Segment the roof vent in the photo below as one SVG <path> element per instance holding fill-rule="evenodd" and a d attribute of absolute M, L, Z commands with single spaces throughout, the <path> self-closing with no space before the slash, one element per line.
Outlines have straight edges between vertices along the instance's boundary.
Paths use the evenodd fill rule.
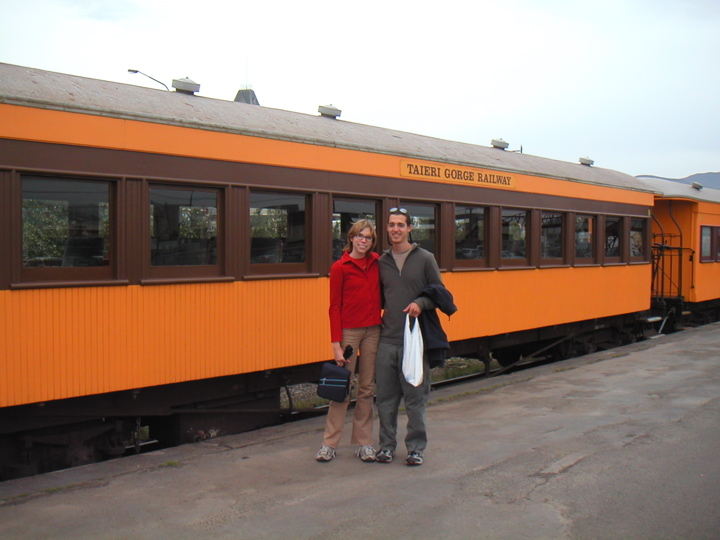
<path fill-rule="evenodd" d="M 510 143 L 506 142 L 502 139 L 494 139 L 492 140 L 491 141 L 492 147 L 504 150 L 508 148 L 509 144 Z"/>
<path fill-rule="evenodd" d="M 318 112 L 324 117 L 333 118 L 338 118 L 341 114 L 341 110 L 337 108 L 332 105 L 328 105 L 322 106 L 322 105 L 318 107 Z"/>
<path fill-rule="evenodd" d="M 582 158 L 579 158 L 579 163 L 583 165 L 590 166 L 591 166 L 594 164 L 594 160 L 591 159 L 586 157 L 584 158 L 580 157 Z"/>
<path fill-rule="evenodd" d="M 177 92 L 187 94 L 194 95 L 194 93 L 199 91 L 200 85 L 197 83 L 186 77 L 181 79 L 173 79 L 172 84 L 173 88 L 175 88 Z"/>
<path fill-rule="evenodd" d="M 253 105 L 260 105 L 255 93 L 252 89 L 246 89 L 238 91 L 234 101 L 237 102 L 245 103 Z"/>
<path fill-rule="evenodd" d="M 691 185 L 693 188 L 699 191 L 703 189 L 703 185 L 701 183 L 697 182 L 692 182 Z"/>

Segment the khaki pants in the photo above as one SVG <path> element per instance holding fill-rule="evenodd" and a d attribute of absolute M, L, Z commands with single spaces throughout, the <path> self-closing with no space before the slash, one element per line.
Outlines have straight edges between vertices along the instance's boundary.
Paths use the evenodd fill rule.
<path fill-rule="evenodd" d="M 351 372 L 355 371 L 356 363 L 359 363 L 358 384 L 357 398 L 354 413 L 351 440 L 351 445 L 370 445 L 372 441 L 372 427 L 376 356 L 380 333 L 380 325 L 369 327 L 343 330 L 343 337 L 341 345 L 344 350 L 347 345 L 353 346 L 353 355 L 349 358 L 350 362 L 346 366 Z M 329 408 L 324 435 L 323 444 L 332 448 L 337 448 L 340 441 L 349 401 L 349 397 L 343 402 L 331 401 Z"/>

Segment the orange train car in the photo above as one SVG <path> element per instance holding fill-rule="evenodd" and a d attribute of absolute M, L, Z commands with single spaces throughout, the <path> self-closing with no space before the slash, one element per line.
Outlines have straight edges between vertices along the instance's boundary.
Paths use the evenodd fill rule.
<path fill-rule="evenodd" d="M 4 478 L 112 457 L 141 441 L 141 431 L 149 426 L 153 440 L 184 442 L 272 423 L 279 419 L 279 393 L 286 384 L 315 380 L 318 363 L 330 358 L 327 300 L 329 266 L 340 254 L 344 235 L 354 220 L 368 217 L 382 224 L 389 208 L 401 205 L 414 216 L 414 240 L 433 252 L 460 310 L 445 325 L 455 354 L 508 363 L 541 347 L 562 357 L 641 337 L 651 300 L 650 216 L 655 202 L 654 190 L 631 176 L 584 163 L 572 164 L 509 151 L 501 140 L 485 147 L 345 122 L 328 106 L 315 116 L 202 97 L 184 90 L 169 92 L 0 64 L 0 319 L 0 457 Z M 389 247 L 382 233 L 380 249 Z"/>
<path fill-rule="evenodd" d="M 654 309 L 665 318 L 661 331 L 669 331 L 688 324 L 705 324 L 720 319 L 720 190 L 704 188 L 699 182 L 691 185 L 648 177 L 645 181 L 657 193 L 653 212 L 652 243 L 654 264 L 652 296 Z"/>

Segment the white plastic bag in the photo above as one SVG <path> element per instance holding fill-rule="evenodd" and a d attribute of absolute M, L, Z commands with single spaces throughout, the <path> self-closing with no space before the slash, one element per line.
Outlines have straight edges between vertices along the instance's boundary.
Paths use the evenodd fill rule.
<path fill-rule="evenodd" d="M 423 364 L 424 348 L 422 335 L 419 322 L 417 318 L 412 329 L 410 327 L 410 316 L 406 314 L 404 336 L 403 362 L 402 367 L 404 376 L 407 382 L 416 387 L 422 383 L 423 379 Z"/>

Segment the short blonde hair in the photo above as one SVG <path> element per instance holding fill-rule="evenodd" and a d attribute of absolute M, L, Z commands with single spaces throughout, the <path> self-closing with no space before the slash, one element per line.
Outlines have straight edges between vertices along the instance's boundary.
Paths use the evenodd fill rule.
<path fill-rule="evenodd" d="M 372 240 L 370 250 L 374 248 L 377 242 L 377 234 L 373 222 L 367 219 L 361 219 L 354 223 L 348 232 L 346 244 L 343 249 L 348 252 L 352 252 L 352 238 L 359 235 L 364 229 L 370 229 L 371 231 Z"/>

